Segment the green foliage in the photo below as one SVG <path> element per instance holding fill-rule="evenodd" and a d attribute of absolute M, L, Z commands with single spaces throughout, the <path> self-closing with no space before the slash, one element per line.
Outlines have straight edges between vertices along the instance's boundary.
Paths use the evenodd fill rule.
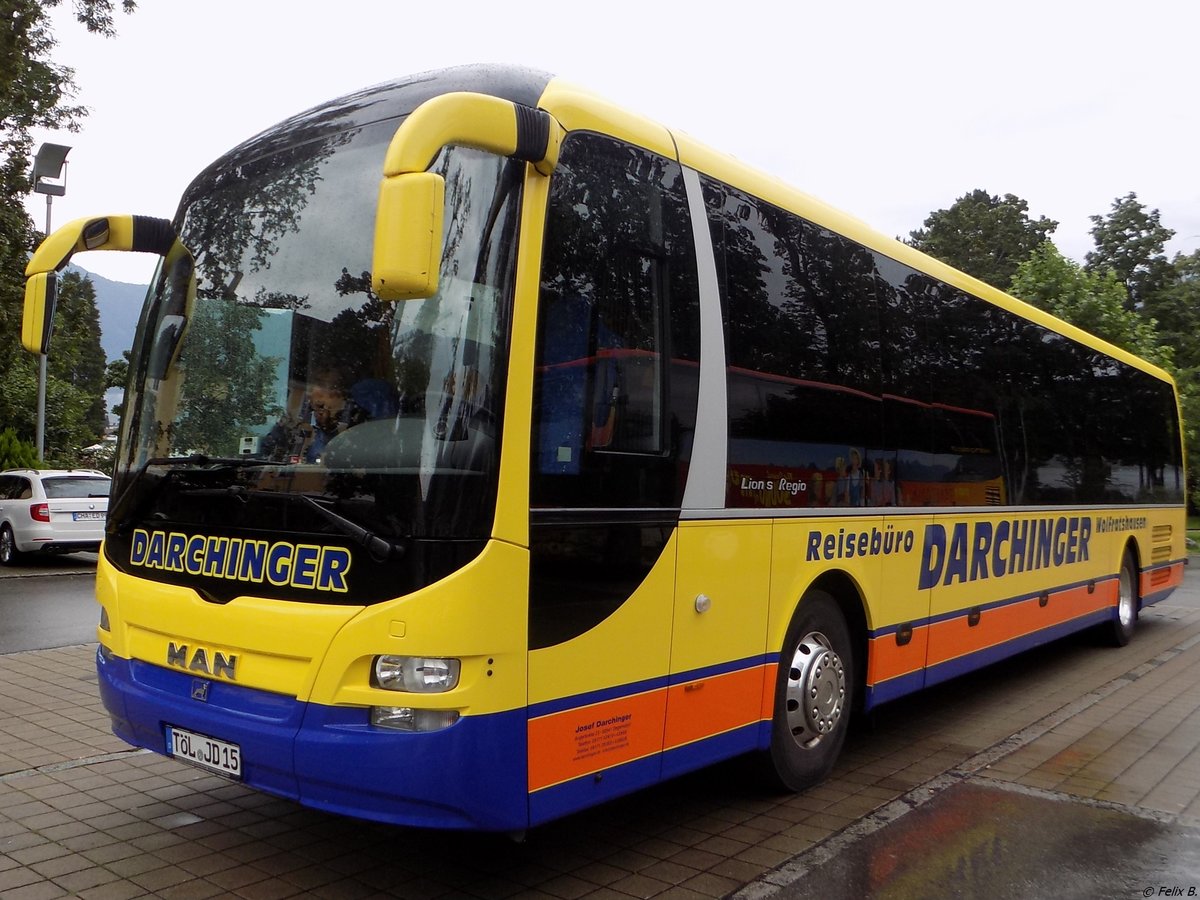
<path fill-rule="evenodd" d="M 1158 323 L 1159 334 L 1164 343 L 1175 348 L 1176 362 L 1180 368 L 1200 371 L 1200 249 L 1188 255 L 1177 254 L 1171 264 L 1171 278 L 1165 285 L 1146 297 L 1140 310 L 1143 314 L 1154 318 Z"/>
<path fill-rule="evenodd" d="M 1123 284 L 1112 271 L 1097 272 L 1089 271 L 1062 256 L 1052 242 L 1046 241 L 1019 266 L 1011 284 L 1011 292 L 1018 297 L 1115 345 L 1167 368 L 1173 367 L 1172 349 L 1161 343 L 1154 320 L 1129 309 L 1125 306 L 1126 292 Z"/>
<path fill-rule="evenodd" d="M 107 419 L 104 407 L 104 355 L 100 343 L 100 331 L 94 291 L 89 281 L 69 272 L 60 278 L 59 308 L 47 367 L 44 451 L 47 459 L 71 459 L 78 449 L 93 444 L 102 437 Z M 33 442 L 36 434 L 38 357 L 22 352 L 14 355 L 4 376 L 5 391 L 0 392 L 0 420 L 11 426 L 22 440 Z"/>
<path fill-rule="evenodd" d="M 283 411 L 271 405 L 274 371 L 279 359 L 260 356 L 254 346 L 252 333 L 261 329 L 262 309 L 228 302 L 199 300 L 190 318 L 186 346 L 179 358 L 186 389 L 180 401 L 180 416 L 172 436 L 172 447 L 224 456 L 237 455 L 240 437 Z"/>
<path fill-rule="evenodd" d="M 76 91 L 73 70 L 52 60 L 55 43 L 48 12 L 62 0 L 2 0 L 0 13 L 5 25 L 0 30 L 0 385 L 0 421 L 11 427 L 19 439 L 31 443 L 35 438 L 37 362 L 20 348 L 19 336 L 24 290 L 24 267 L 39 237 L 22 204 L 32 188 L 30 177 L 33 129 L 75 130 L 86 109 L 72 102 Z M 99 334 L 94 298 L 76 298 L 70 294 L 79 286 L 68 285 L 68 296 L 60 301 L 66 323 L 58 322 L 55 343 L 70 358 L 51 356 L 47 392 L 47 458 L 72 454 L 80 442 L 91 443 L 103 423 L 102 388 L 96 392 L 95 357 Z M 112 35 L 115 0 L 72 0 L 76 19 L 88 30 L 103 35 Z M 134 7 L 132 0 L 122 0 L 120 8 L 129 13 Z"/>
<path fill-rule="evenodd" d="M 58 302 L 55 330 L 49 360 L 50 375 L 67 383 L 79 391 L 85 404 L 82 420 L 90 433 L 90 443 L 103 434 L 107 423 L 104 401 L 106 359 L 101 343 L 101 331 L 94 287 L 91 281 L 74 272 L 67 272 L 59 277 Z"/>
<path fill-rule="evenodd" d="M 1113 271 L 1127 289 L 1127 306 L 1137 308 L 1172 281 L 1174 272 L 1164 253 L 1164 246 L 1174 235 L 1174 231 L 1161 225 L 1158 209 L 1147 212 L 1133 191 L 1124 197 L 1114 200 L 1108 216 L 1092 215 L 1093 227 L 1091 231 L 1097 250 L 1086 255 L 1086 268 L 1093 272 Z"/>
<path fill-rule="evenodd" d="M 911 232 L 908 243 L 918 249 L 998 288 L 1007 289 L 1018 267 L 1056 228 L 1058 223 L 1043 216 L 1036 220 L 1029 219 L 1027 201 L 1012 194 L 1005 194 L 1002 198 L 977 189 L 959 198 L 950 208 L 935 211 L 924 221 L 924 228 Z"/>
<path fill-rule="evenodd" d="M 0 470 L 15 468 L 39 468 L 35 446 L 20 439 L 12 428 L 5 428 L 0 434 Z"/>
<path fill-rule="evenodd" d="M 131 350 L 124 350 L 122 359 L 110 360 L 107 364 L 105 371 L 105 389 L 112 388 L 126 389 L 129 371 Z"/>

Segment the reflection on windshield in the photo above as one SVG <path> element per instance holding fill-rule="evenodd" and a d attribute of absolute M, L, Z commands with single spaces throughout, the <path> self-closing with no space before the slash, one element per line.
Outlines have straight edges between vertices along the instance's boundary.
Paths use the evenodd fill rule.
<path fill-rule="evenodd" d="M 263 494 L 299 493 L 384 538 L 481 538 L 491 531 L 521 165 L 467 148 L 445 149 L 430 168 L 446 178 L 445 249 L 438 295 L 424 300 L 387 304 L 369 289 L 375 199 L 386 145 L 398 123 L 391 121 L 276 150 L 261 159 L 231 164 L 199 180 L 185 199 L 180 238 L 195 259 L 194 296 L 183 298 L 187 280 L 172 276 L 165 263 L 147 302 L 134 351 L 134 374 L 114 496 L 128 494 L 109 521 L 115 531 L 150 515 L 193 526 L 218 522 L 230 528 L 284 527 Z M 286 507 L 294 528 L 328 534 L 336 520 L 304 504 Z M 233 457 L 257 462 L 254 466 L 216 465 Z"/>

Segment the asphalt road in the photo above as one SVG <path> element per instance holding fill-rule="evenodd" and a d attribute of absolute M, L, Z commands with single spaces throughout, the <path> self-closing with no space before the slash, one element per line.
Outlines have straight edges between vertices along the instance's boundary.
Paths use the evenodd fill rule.
<path fill-rule="evenodd" d="M 95 554 L 75 554 L 67 556 L 54 557 L 29 565 L 0 569 L 0 654 L 59 647 L 95 641 L 98 610 L 94 597 Z"/>

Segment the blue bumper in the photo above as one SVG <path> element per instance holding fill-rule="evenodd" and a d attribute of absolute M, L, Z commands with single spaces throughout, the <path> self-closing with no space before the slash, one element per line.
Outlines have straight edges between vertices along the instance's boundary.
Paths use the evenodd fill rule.
<path fill-rule="evenodd" d="M 171 725 L 240 745 L 244 784 L 324 811 L 402 825 L 496 831 L 520 831 L 529 825 L 526 767 L 527 731 L 525 710 L 466 717 L 443 731 L 424 734 L 404 733 L 370 726 L 368 709 L 311 704 L 273 693 L 190 676 L 138 661 L 104 655 L 102 647 L 97 657 L 100 694 L 116 735 L 134 746 L 165 754 L 165 727 Z M 193 697 L 193 689 L 203 682 L 207 687 L 205 698 Z"/>

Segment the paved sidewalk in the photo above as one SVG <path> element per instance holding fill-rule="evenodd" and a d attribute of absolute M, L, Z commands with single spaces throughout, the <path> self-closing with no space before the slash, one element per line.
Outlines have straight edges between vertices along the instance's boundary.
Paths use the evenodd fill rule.
<path fill-rule="evenodd" d="M 1071 796 L 1183 825 L 1200 823 L 1200 596 L 1190 581 L 1166 603 L 1145 612 L 1131 646 L 1115 651 L 1081 635 L 880 709 L 869 731 L 853 735 L 831 780 L 799 796 L 764 795 L 739 763 L 714 767 L 531 832 L 523 845 L 495 836 L 398 829 L 325 815 L 255 792 L 171 760 L 132 750 L 112 737 L 96 693 L 92 645 L 0 655 L 0 898 L 247 897 L 540 897 L 544 898 L 713 897 L 766 894 L 862 834 L 895 819 L 925 793 L 931 796 L 965 779 Z"/>

